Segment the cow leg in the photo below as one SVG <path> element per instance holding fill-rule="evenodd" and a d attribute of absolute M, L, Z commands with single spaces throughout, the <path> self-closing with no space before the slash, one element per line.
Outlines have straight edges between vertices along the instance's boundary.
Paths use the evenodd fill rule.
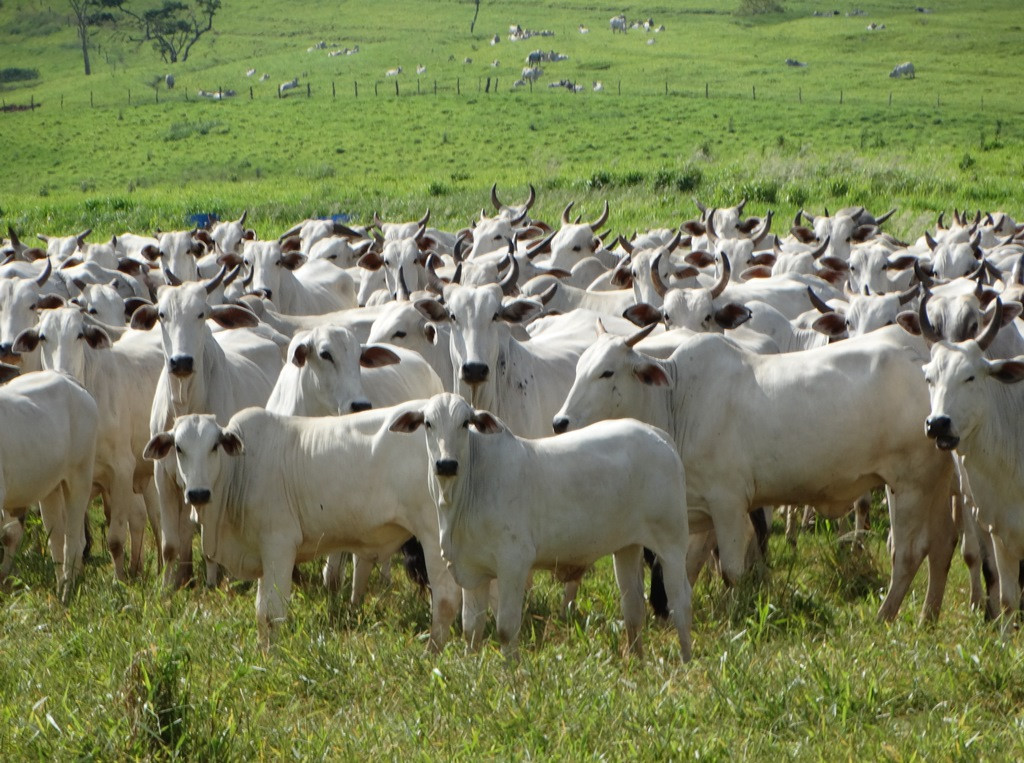
<path fill-rule="evenodd" d="M 123 583 L 127 582 L 124 554 L 128 539 L 130 523 L 129 518 L 132 508 L 133 493 L 130 485 L 126 485 L 120 475 L 115 475 L 110 490 L 102 489 L 101 493 L 107 517 L 107 546 L 113 562 L 115 579 Z"/>
<path fill-rule="evenodd" d="M 67 603 L 72 593 L 72 589 L 84 565 L 85 525 L 91 495 L 92 481 L 91 469 L 81 467 L 73 470 L 60 491 L 61 511 L 65 521 L 63 585 L 62 597 Z M 91 457 L 88 466 L 92 465 Z"/>
<path fill-rule="evenodd" d="M 855 530 L 859 539 L 862 534 L 870 529 L 871 492 L 869 491 L 858 498 L 854 504 L 855 524 Z"/>
<path fill-rule="evenodd" d="M 722 575 L 727 585 L 736 585 L 750 567 L 748 553 L 754 553 L 754 529 L 745 506 L 735 506 L 733 507 L 721 507 L 716 511 L 711 512 L 715 520 L 715 532 L 717 539 Z"/>
<path fill-rule="evenodd" d="M 497 581 L 498 585 L 497 634 L 503 655 L 509 660 L 518 660 L 518 644 L 522 621 L 526 582 L 529 575 L 529 567 L 512 563 L 499 565 Z"/>
<path fill-rule="evenodd" d="M 328 555 L 322 570 L 322 577 L 324 585 L 328 592 L 333 594 L 339 592 L 342 586 L 344 571 L 347 560 L 350 555 L 344 552 L 335 552 Z"/>
<path fill-rule="evenodd" d="M 952 559 L 956 549 L 957 535 L 953 521 L 949 483 L 948 479 L 943 489 L 934 490 L 933 500 L 927 504 L 928 556 L 928 585 L 921 614 L 921 622 L 933 622 L 937 620 L 940 613 Z"/>
<path fill-rule="evenodd" d="M 796 549 L 798 537 L 801 529 L 800 515 L 801 511 L 796 505 L 789 505 L 785 507 L 786 526 L 785 531 L 786 542 L 792 547 Z"/>
<path fill-rule="evenodd" d="M 1020 608 L 1021 587 L 1018 578 L 1020 558 L 1009 551 L 1003 541 L 996 533 L 992 537 L 995 560 L 998 572 L 1001 610 L 1003 621 L 1002 625 L 1004 632 L 1008 632 L 1016 624 L 1017 614 Z"/>
<path fill-rule="evenodd" d="M 292 581 L 292 573 L 296 556 L 294 547 L 269 546 L 261 549 L 263 568 L 263 575 L 259 578 L 256 601 L 256 611 L 261 643 L 265 650 L 269 647 L 285 619 Z"/>
<path fill-rule="evenodd" d="M 675 625 L 680 643 L 681 655 L 684 662 L 689 661 L 692 655 L 691 631 L 692 623 L 692 587 L 686 573 L 686 563 L 685 550 L 681 548 L 672 548 L 658 552 L 664 573 L 666 593 L 670 615 Z"/>
<path fill-rule="evenodd" d="M 147 479 L 141 487 L 148 523 L 155 539 L 155 545 L 158 551 L 156 555 L 158 571 L 162 571 L 164 562 L 162 551 L 162 536 L 160 520 L 160 504 L 153 479 Z"/>
<path fill-rule="evenodd" d="M 985 593 L 982 581 L 982 553 L 977 522 L 973 515 L 973 510 L 966 502 L 962 494 L 958 492 L 953 495 L 953 503 L 954 523 L 961 537 L 961 552 L 963 560 L 969 571 L 970 587 L 970 606 L 972 610 L 980 611 L 984 609 L 985 603 Z"/>
<path fill-rule="evenodd" d="M 437 654 L 443 649 L 448 639 L 453 624 L 459 612 L 461 592 L 441 555 L 438 531 L 435 524 L 432 534 L 429 527 L 417 528 L 420 532 L 413 532 L 419 538 L 434 538 L 423 544 L 424 559 L 426 566 L 431 596 L 431 629 L 428 650 Z"/>
<path fill-rule="evenodd" d="M 15 554 L 24 534 L 24 511 L 17 516 L 12 513 L 0 509 L 0 542 L 2 546 L 3 556 L 0 562 L 0 582 L 6 579 L 13 567 Z M 0 506 L 2 506 L 4 491 L 0 490 Z"/>
<path fill-rule="evenodd" d="M 644 563 L 650 567 L 651 573 L 650 593 L 648 600 L 656 617 L 666 619 L 669 615 L 669 610 L 665 588 L 663 568 L 659 558 L 653 551 L 645 547 L 643 552 Z"/>
<path fill-rule="evenodd" d="M 711 530 L 703 532 L 691 532 L 689 539 L 687 557 L 687 576 L 691 586 L 695 584 L 701 570 L 709 558 L 716 543 L 715 531 Z"/>
<path fill-rule="evenodd" d="M 353 573 L 352 588 L 350 602 L 353 607 L 360 606 L 366 594 L 369 584 L 370 576 L 376 560 L 363 557 L 357 555 L 353 555 Z"/>
<path fill-rule="evenodd" d="M 173 470 L 174 459 L 161 459 L 154 462 L 154 481 L 159 504 L 162 551 L 164 563 L 164 584 L 166 589 L 172 590 L 183 586 L 192 577 L 192 527 L 191 522 L 184 509 L 180 492 L 174 478 Z"/>
<path fill-rule="evenodd" d="M 471 650 L 476 651 L 482 647 L 490 594 L 490 581 L 488 580 L 476 588 L 463 590 L 462 618 L 464 635 Z"/>
<path fill-rule="evenodd" d="M 147 520 L 146 508 L 143 496 L 130 490 L 127 494 L 129 503 L 128 528 L 131 550 L 129 559 L 128 574 L 130 578 L 138 578 L 142 568 Z"/>
<path fill-rule="evenodd" d="M 580 585 L 580 579 L 565 581 L 563 589 L 563 596 L 560 607 L 560 613 L 563 620 L 568 618 L 570 609 L 574 604 Z"/>
<path fill-rule="evenodd" d="M 625 623 L 627 638 L 627 648 L 639 657 L 643 655 L 642 628 L 645 612 L 643 592 L 643 567 L 642 563 L 643 547 L 638 545 L 632 545 L 619 550 L 613 555 L 615 576 L 620 592 L 621 606 Z"/>

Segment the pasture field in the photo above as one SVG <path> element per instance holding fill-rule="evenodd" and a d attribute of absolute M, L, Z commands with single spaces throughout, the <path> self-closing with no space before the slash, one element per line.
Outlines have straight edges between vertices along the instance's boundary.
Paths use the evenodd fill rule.
<path fill-rule="evenodd" d="M 482 2 L 474 35 L 470 0 L 418 0 L 269 3 L 227 0 L 211 35 L 171 69 L 154 54 L 100 32 L 88 79 L 64 5 L 46 0 L 0 0 L 0 67 L 37 68 L 37 81 L 0 83 L 3 104 L 43 104 L 37 110 L 0 112 L 0 222 L 30 236 L 94 228 L 93 241 L 120 231 L 181 228 L 192 213 L 250 214 L 249 221 L 264 238 L 307 216 L 345 213 L 364 223 L 376 209 L 387 219 L 413 219 L 429 206 L 438 227 L 461 228 L 485 205 L 492 181 L 511 201 L 538 187 L 535 215 L 553 221 L 570 199 L 587 218 L 608 198 L 614 231 L 675 224 L 695 215 L 692 195 L 711 205 L 749 199 L 752 213 L 775 209 L 783 232 L 796 210 L 864 204 L 876 213 L 899 207 L 887 230 L 916 237 L 945 209 L 1003 209 L 1020 217 L 1024 199 L 1024 132 L 1019 77 L 1024 68 L 1020 0 L 935 2 L 929 15 L 892 0 L 838 4 L 783 0 L 784 14 L 739 16 L 736 3 Z M 766 573 L 729 592 L 707 572 L 695 588 L 693 663 L 679 665 L 674 631 L 647 619 L 645 659 L 623 658 L 617 594 L 607 559 L 583 581 L 578 611 L 564 621 L 556 613 L 562 590 L 542 574 L 529 598 L 519 666 L 507 666 L 492 643 L 470 655 L 457 633 L 442 656 L 424 655 L 429 606 L 398 570 L 390 589 L 375 577 L 363 610 L 354 614 L 309 581 L 296 587 L 282 637 L 267 655 L 257 647 L 253 586 L 162 593 L 151 548 L 143 580 L 116 585 L 105 550 L 96 547 L 70 608 L 57 602 L 41 526 L 32 520 L 10 584 L 0 592 L 0 759 L 140 759 L 712 759 L 1013 759 L 1024 755 L 1024 654 L 1019 633 L 1006 636 L 967 608 L 967 571 L 956 556 L 940 622 L 918 626 L 925 580 L 920 574 L 896 622 L 882 626 L 873 619 L 888 577 L 885 517 L 878 510 L 865 552 L 854 551 L 824 524 L 790 550 L 776 528 Z M 510 88 L 529 50 L 567 53 L 532 90 Z M 607 19 L 620 12 L 666 25 L 663 33 L 610 36 Z M 516 23 L 556 35 L 510 44 L 507 27 Z M 321 40 L 361 50 L 335 59 L 306 49 Z M 889 80 L 889 69 L 908 59 L 918 68 L 916 80 Z M 546 85 L 564 76 L 588 87 L 578 95 Z M 199 89 L 239 91 L 221 102 L 196 100 Z M 864 16 L 812 17 L 824 7 L 866 11 Z M 296 76 L 300 93 L 279 100 L 275 86 Z M 383 72 L 402 64 L 398 96 Z M 178 82 L 172 91 L 151 85 L 170 70 Z"/>
<path fill-rule="evenodd" d="M 691 195 L 719 205 L 747 196 L 758 210 L 775 208 L 782 230 L 797 209 L 864 204 L 876 212 L 900 208 L 889 229 L 917 236 L 940 210 L 1019 208 L 1024 136 L 1018 77 L 1024 66 L 1019 37 L 1024 16 L 1015 0 L 944 2 L 925 15 L 895 2 L 857 2 L 865 16 L 812 17 L 820 2 L 785 2 L 785 14 L 736 16 L 734 3 L 627 4 L 482 2 L 475 34 L 468 34 L 473 4 L 464 0 L 399 0 L 385 5 L 364 2 L 272 4 L 230 0 L 216 18 L 216 31 L 200 41 L 187 62 L 167 65 L 148 47 L 137 49 L 103 31 L 95 36 L 94 75 L 83 77 L 81 52 L 62 5 L 39 0 L 5 0 L 0 8 L 0 65 L 37 68 L 38 80 L 1 85 L 5 104 L 43 103 L 38 110 L 0 114 L 5 171 L 0 178 L 0 219 L 20 229 L 53 233 L 92 225 L 98 238 L 120 230 L 181 227 L 192 212 L 216 212 L 228 217 L 247 207 L 258 233 L 267 237 L 305 216 L 347 213 L 360 222 L 376 210 L 389 219 L 418 217 L 428 205 L 438 225 L 460 228 L 485 204 L 492 181 L 508 196 L 521 196 L 530 182 L 539 188 L 538 215 L 551 218 L 573 198 L 589 211 L 608 198 L 617 231 L 676 223 L 695 214 Z M 551 64 L 533 89 L 510 89 L 528 52 L 535 49 L 563 52 L 570 60 Z M 607 19 L 618 12 L 666 25 L 664 32 L 611 35 Z M 361 49 L 357 55 L 332 57 L 306 49 L 320 41 Z M 509 43 L 507 29 L 514 23 L 556 35 Z M 916 80 L 891 80 L 887 72 L 904 59 L 916 63 Z M 236 89 L 238 96 L 220 102 L 198 101 L 197 90 Z M 587 87 L 579 95 L 546 86 L 564 77 Z M 296 76 L 299 93 L 279 100 L 275 86 Z M 399 96 L 383 72 L 402 64 Z M 175 90 L 152 86 L 168 71 L 176 76 Z M 785 66 L 787 57 L 808 63 L 806 68 Z M 605 84 L 603 93 L 589 90 L 595 79 Z"/>
<path fill-rule="evenodd" d="M 771 542 L 771 570 L 761 582 L 729 592 L 706 572 L 695 587 L 694 662 L 681 666 L 673 628 L 646 622 L 644 660 L 625 658 L 611 564 L 606 560 L 583 581 L 578 612 L 563 621 L 556 613 L 562 590 L 541 574 L 528 601 L 519 666 L 506 666 L 489 625 L 490 644 L 479 654 L 469 654 L 458 635 L 439 658 L 424 654 L 429 606 L 399 570 L 389 590 L 375 578 L 361 614 L 329 601 L 317 583 L 297 587 L 282 637 L 267 655 L 257 645 L 252 589 L 189 590 L 168 598 L 159 590 L 150 554 L 147 579 L 129 586 L 113 584 L 107 555 L 95 552 L 75 602 L 67 610 L 56 601 L 38 523 L 26 540 L 13 589 L 0 596 L 0 745 L 6 759 L 110 759 L 174 757 L 193 760 L 284 759 L 696 759 L 907 760 L 1014 759 L 1024 751 L 1020 636 L 1001 639 L 996 628 L 968 610 L 965 567 L 955 559 L 942 618 L 934 627 L 915 624 L 925 582 L 919 578 L 895 624 L 879 626 L 874 618 L 888 571 L 882 518 L 861 555 L 826 529 L 801 536 L 796 552 L 789 549 L 777 531 Z"/>

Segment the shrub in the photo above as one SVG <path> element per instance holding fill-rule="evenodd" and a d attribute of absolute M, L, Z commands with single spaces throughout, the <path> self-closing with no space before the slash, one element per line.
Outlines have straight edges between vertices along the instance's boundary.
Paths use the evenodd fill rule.
<path fill-rule="evenodd" d="M 0 69 L 0 83 L 27 81 L 36 79 L 40 76 L 38 69 L 33 69 L 13 67 Z"/>
<path fill-rule="evenodd" d="M 783 13 L 785 9 L 781 3 L 776 0 L 741 0 L 738 8 L 736 12 L 737 15 L 757 15 L 777 13 Z"/>

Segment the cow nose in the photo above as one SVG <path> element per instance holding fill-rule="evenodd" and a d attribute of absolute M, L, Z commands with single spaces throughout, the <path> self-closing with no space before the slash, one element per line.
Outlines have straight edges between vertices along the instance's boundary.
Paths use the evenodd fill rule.
<path fill-rule="evenodd" d="M 464 363 L 461 367 L 461 376 L 464 381 L 471 385 L 482 383 L 487 379 L 489 372 L 489 368 L 487 364 L 475 362 Z"/>
<path fill-rule="evenodd" d="M 372 409 L 372 404 L 368 401 L 355 401 L 350 406 L 352 412 L 360 412 Z"/>
<path fill-rule="evenodd" d="M 561 434 L 567 431 L 570 423 L 568 417 L 557 417 L 553 420 L 552 427 L 555 434 Z"/>
<path fill-rule="evenodd" d="M 268 288 L 261 288 L 253 291 L 252 293 L 258 296 L 264 297 L 269 300 L 272 300 L 272 289 Z"/>
<path fill-rule="evenodd" d="M 191 375 L 194 371 L 194 360 L 192 356 L 178 355 L 170 358 L 168 362 L 168 369 L 171 374 L 177 376 L 182 377 Z"/>
<path fill-rule="evenodd" d="M 952 423 L 951 419 L 947 416 L 936 416 L 930 417 L 926 420 L 926 435 L 930 438 L 935 438 L 948 435 L 951 431 Z"/>
<path fill-rule="evenodd" d="M 439 459 L 435 463 L 436 472 L 438 476 L 447 477 L 453 477 L 457 475 L 458 463 L 455 459 Z"/>
<path fill-rule="evenodd" d="M 208 489 L 191 489 L 186 492 L 186 500 L 190 505 L 199 506 L 209 503 L 211 496 L 211 491 Z"/>
<path fill-rule="evenodd" d="M 0 343 L 0 356 L 5 358 L 10 357 L 18 357 L 18 354 L 13 352 L 13 343 Z"/>

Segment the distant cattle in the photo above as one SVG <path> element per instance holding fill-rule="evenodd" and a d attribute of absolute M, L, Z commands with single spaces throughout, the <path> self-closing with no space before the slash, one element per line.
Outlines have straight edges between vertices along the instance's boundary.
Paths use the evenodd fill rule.
<path fill-rule="evenodd" d="M 912 62 L 905 62 L 896 66 L 889 74 L 890 78 L 915 78 L 915 68 Z"/>

